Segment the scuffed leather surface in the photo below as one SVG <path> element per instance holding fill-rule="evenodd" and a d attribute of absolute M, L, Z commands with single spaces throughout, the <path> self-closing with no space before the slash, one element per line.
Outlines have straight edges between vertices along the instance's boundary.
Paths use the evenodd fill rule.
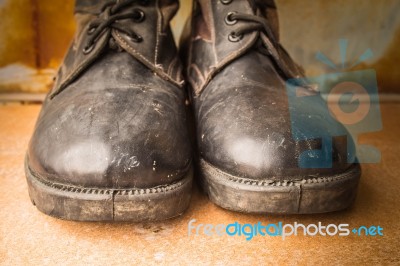
<path fill-rule="evenodd" d="M 307 150 L 321 149 L 321 140 L 296 141 L 293 139 L 285 83 L 278 75 L 271 61 L 257 51 L 251 51 L 222 70 L 210 83 L 199 96 L 194 97 L 194 102 L 197 125 L 197 138 L 201 157 L 219 169 L 236 176 L 258 179 L 276 179 L 299 176 L 332 174 L 340 172 L 347 168 L 347 144 L 344 138 L 337 138 L 334 143 L 333 169 L 314 169 L 298 168 L 299 154 Z M 327 131 L 334 127 L 343 127 L 339 124 L 334 125 L 328 124 L 322 117 L 310 120 L 309 127 L 318 127 L 322 131 Z M 257 68 L 249 68 L 249 66 L 257 66 Z M 313 108 L 308 105 L 303 108 Z M 319 104 L 315 103 L 317 109 Z"/>
<path fill-rule="evenodd" d="M 271 43 L 263 32 L 255 32 L 242 39 L 254 38 L 253 46 L 244 46 L 238 42 L 228 42 L 227 36 L 233 26 L 227 26 L 224 20 L 229 11 L 236 10 L 242 13 L 257 14 L 271 20 L 274 34 L 278 38 L 278 27 L 275 7 L 272 1 L 265 5 L 260 5 L 259 1 L 234 1 L 227 6 L 218 1 L 199 0 L 200 4 L 192 23 L 192 35 L 189 39 L 186 71 L 191 87 L 191 94 L 197 126 L 197 140 L 200 157 L 217 168 L 233 175 L 253 179 L 295 179 L 310 178 L 320 175 L 331 175 L 345 171 L 350 166 L 347 162 L 347 142 L 345 136 L 333 139 L 333 167 L 320 169 L 299 168 L 299 155 L 304 151 L 321 149 L 321 139 L 311 139 L 297 142 L 293 138 L 285 82 L 287 77 L 281 68 L 286 68 L 288 75 L 299 76 L 302 70 L 294 63 L 281 46 L 275 47 L 271 51 Z M 218 67 L 210 74 L 210 66 L 216 62 L 211 59 L 220 50 L 238 49 L 243 48 L 243 54 L 236 53 L 226 64 Z M 342 124 L 328 124 L 322 116 L 309 120 L 309 125 L 301 125 L 300 131 L 309 126 L 321 132 L 326 132 L 336 129 L 344 130 Z M 304 108 L 313 108 L 316 114 L 324 107 L 322 99 L 311 106 L 304 106 Z M 205 27 L 209 27 L 209 32 L 215 31 L 214 36 L 226 36 L 220 39 L 207 38 Z M 250 5 L 254 8 L 238 9 L 238 5 Z M 206 20 L 214 22 L 207 26 Z M 265 45 L 262 50 L 260 44 Z M 354 161 L 353 157 L 348 161 Z M 350 147 L 355 145 L 349 143 Z"/>
<path fill-rule="evenodd" d="M 120 26 L 143 36 L 143 42 L 134 44 L 115 29 L 107 28 L 97 41 L 94 50 L 86 55 L 81 51 L 87 42 L 90 22 L 98 16 L 106 19 L 110 11 L 99 13 L 104 1 L 81 1 L 76 2 L 77 33 L 61 68 L 52 91 L 46 99 L 36 125 L 28 150 L 29 169 L 37 176 L 50 182 L 89 187 L 114 188 L 145 188 L 168 184 L 180 179 L 189 171 L 192 156 L 186 123 L 185 92 L 181 86 L 181 67 L 174 42 L 169 27 L 169 22 L 179 6 L 176 0 L 163 0 L 151 1 L 143 6 L 139 0 L 119 12 L 132 12 L 136 7 L 144 11 L 145 19 L 139 23 L 126 19 L 115 21 Z M 117 47 L 111 47 L 109 43 L 113 37 Z"/>
<path fill-rule="evenodd" d="M 191 161 L 191 150 L 187 132 L 183 90 L 158 77 L 127 53 L 110 52 L 99 60 L 83 75 L 66 90 L 50 101 L 48 97 L 40 114 L 28 151 L 30 166 L 33 171 L 50 181 L 93 187 L 147 187 L 170 183 L 181 178 L 187 171 Z"/>

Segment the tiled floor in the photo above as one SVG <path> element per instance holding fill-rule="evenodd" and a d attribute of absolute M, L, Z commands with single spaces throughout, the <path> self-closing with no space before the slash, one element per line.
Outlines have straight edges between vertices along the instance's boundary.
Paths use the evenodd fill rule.
<path fill-rule="evenodd" d="M 366 263 L 400 263 L 399 243 L 400 209 L 400 143 L 398 138 L 400 134 L 400 104 L 388 104 L 382 104 L 384 130 L 378 133 L 372 133 L 362 137 L 361 141 L 375 146 L 382 151 L 382 163 L 373 165 L 362 165 L 363 173 L 357 200 L 353 208 L 342 212 L 320 215 L 297 216 L 247 215 L 226 211 L 215 206 L 195 187 L 190 209 L 181 217 L 164 222 L 139 224 L 125 223 L 87 223 L 63 221 L 49 217 L 36 210 L 29 200 L 23 169 L 24 155 L 40 106 L 36 105 L 0 107 L 0 263 L 7 265 L 16 264 L 24 265 L 29 264 L 39 265 L 60 263 L 68 265 L 85 264 L 140 264 L 145 263 L 192 264 L 255 264 L 278 263 L 301 264 L 311 263 L 316 264 L 347 264 L 360 265 Z M 300 236 L 293 236 L 284 240 L 280 237 L 256 236 L 249 242 L 243 237 L 193 235 L 188 237 L 188 221 L 192 219 L 196 219 L 195 224 L 203 223 L 226 224 L 234 222 L 255 224 L 259 221 L 266 223 L 292 223 L 296 221 L 306 224 L 314 223 L 331 224 L 349 223 L 351 227 L 378 225 L 383 227 L 384 236 L 359 236 L 352 234 L 346 237 Z"/>

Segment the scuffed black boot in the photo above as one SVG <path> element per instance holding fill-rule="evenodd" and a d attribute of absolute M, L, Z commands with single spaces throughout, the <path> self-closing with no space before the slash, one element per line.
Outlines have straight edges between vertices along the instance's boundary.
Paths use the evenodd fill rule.
<path fill-rule="evenodd" d="M 181 214 L 189 204 L 192 180 L 191 165 L 191 149 L 186 126 L 185 99 L 180 65 L 169 24 L 178 7 L 178 0 L 129 0 L 111 1 L 77 0 L 76 13 L 78 28 L 76 37 L 60 69 L 53 89 L 45 100 L 30 143 L 26 159 L 26 171 L 30 197 L 39 210 L 49 215 L 64 219 L 97 221 L 104 220 L 143 221 L 166 219 Z"/>
<path fill-rule="evenodd" d="M 353 153 L 354 145 L 351 139 L 346 142 L 346 136 L 332 138 L 328 136 L 330 132 L 347 132 L 339 122 L 331 122 L 323 100 L 319 98 L 308 105 L 299 106 L 296 112 L 300 115 L 311 111 L 319 116 L 310 117 L 305 124 L 292 123 L 286 90 L 286 80 L 302 77 L 302 71 L 291 59 L 279 43 L 276 8 L 273 1 L 237 0 L 197 0 L 195 4 L 191 23 L 191 32 L 183 42 L 185 47 L 186 75 L 191 88 L 191 95 L 197 126 L 198 158 L 202 184 L 212 201 L 223 208 L 242 212 L 265 213 L 314 213 L 336 211 L 348 207 L 355 199 L 360 170 Z M 306 159 L 301 166 L 300 155 L 318 149 L 327 161 L 331 158 L 331 166 L 327 167 L 323 164 L 310 167 Z M 296 140 L 293 136 L 293 132 L 307 137 L 309 129 L 322 134 L 323 138 Z M 297 88 L 300 94 L 309 95 L 315 92 L 302 83 Z"/>

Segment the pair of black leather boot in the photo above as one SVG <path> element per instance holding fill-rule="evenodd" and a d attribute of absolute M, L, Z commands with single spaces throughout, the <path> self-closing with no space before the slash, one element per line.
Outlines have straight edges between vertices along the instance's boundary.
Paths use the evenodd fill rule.
<path fill-rule="evenodd" d="M 332 157 L 333 161 L 331 168 L 303 168 L 298 165 L 299 155 L 305 150 L 321 149 L 321 139 L 296 141 L 291 134 L 294 129 L 291 123 L 285 85 L 287 79 L 301 77 L 303 72 L 291 59 L 279 43 L 276 9 L 273 0 L 195 0 L 192 18 L 182 39 L 180 60 L 170 29 L 169 23 L 179 6 L 178 0 L 126 0 L 112 1 L 76 0 L 77 34 L 56 77 L 54 87 L 45 100 L 26 157 L 26 172 L 30 197 L 39 210 L 52 216 L 73 220 L 119 220 L 144 221 L 165 219 L 182 214 L 189 204 L 195 164 L 200 182 L 212 201 L 224 208 L 242 212 L 265 213 L 309 213 L 335 211 L 348 207 L 354 200 L 361 169 L 347 151 L 348 142 L 333 139 Z M 197 153 L 193 155 L 188 128 L 186 87 L 188 92 L 196 125 Z M 310 120 L 309 126 L 325 131 L 343 126 L 326 122 L 321 118 Z M 301 89 L 306 93 L 310 90 L 305 86 Z M 317 102 L 313 108 L 321 106 Z"/>

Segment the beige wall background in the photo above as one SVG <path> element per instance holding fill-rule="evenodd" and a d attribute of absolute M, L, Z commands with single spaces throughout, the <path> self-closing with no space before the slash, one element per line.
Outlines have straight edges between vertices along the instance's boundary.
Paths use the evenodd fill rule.
<path fill-rule="evenodd" d="M 400 92 L 400 0 L 336 0 L 332 1 L 320 0 L 277 0 L 278 9 L 281 23 L 281 41 L 296 61 L 305 67 L 307 74 L 312 76 L 333 72 L 375 68 L 377 74 L 380 92 Z M 73 16 L 74 0 L 55 1 L 51 0 L 0 0 L 0 85 L 0 92 L 45 92 L 50 88 L 52 78 L 61 61 L 74 33 L 75 27 Z M 341 65 L 340 55 L 338 43 L 338 39 L 348 39 L 348 47 L 345 68 L 332 69 L 318 61 L 315 56 L 318 51 L 322 52 L 336 64 Z M 181 0 L 181 9 L 172 23 L 175 36 L 178 37 L 191 10 L 191 0 Z M 372 58 L 354 67 L 349 68 L 366 49 L 371 49 L 374 55 Z"/>

